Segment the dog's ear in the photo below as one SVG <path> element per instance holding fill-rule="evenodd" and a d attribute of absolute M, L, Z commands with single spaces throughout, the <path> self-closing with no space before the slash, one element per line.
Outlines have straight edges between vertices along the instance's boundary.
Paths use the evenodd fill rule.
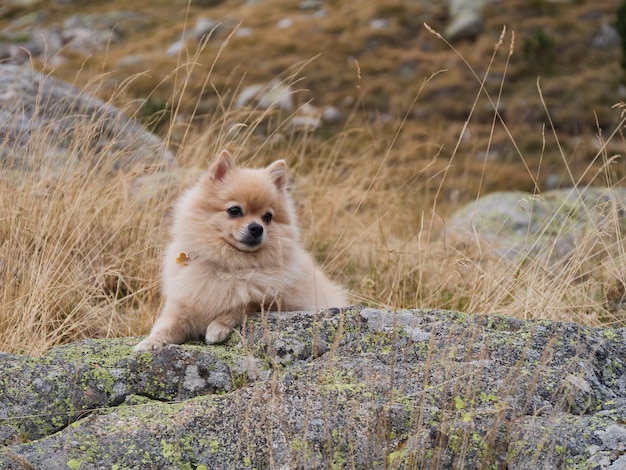
<path fill-rule="evenodd" d="M 267 167 L 267 169 L 275 186 L 277 187 L 279 191 L 284 191 L 286 184 L 286 164 L 285 160 L 277 160 Z"/>
<path fill-rule="evenodd" d="M 211 179 L 216 182 L 220 182 L 223 181 L 227 173 L 231 170 L 235 168 L 235 163 L 233 157 L 228 150 L 224 149 L 223 148 L 217 156 L 213 164 L 210 169 L 209 174 Z"/>

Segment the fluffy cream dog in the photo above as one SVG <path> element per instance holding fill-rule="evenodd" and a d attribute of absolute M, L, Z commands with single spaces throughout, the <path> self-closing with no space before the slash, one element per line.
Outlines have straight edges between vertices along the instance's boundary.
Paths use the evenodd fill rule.
<path fill-rule="evenodd" d="M 293 205 L 286 191 L 286 165 L 284 160 L 279 160 L 262 169 L 237 168 L 229 151 L 222 151 L 205 175 L 181 197 L 175 209 L 170 245 L 166 250 L 162 270 L 162 290 L 165 300 L 163 308 L 149 335 L 135 347 L 136 351 L 154 350 L 168 344 L 179 344 L 189 339 L 205 339 L 207 343 L 218 343 L 225 340 L 246 315 L 265 309 L 288 311 L 347 306 L 346 293 L 342 288 L 328 279 L 316 266 L 312 258 L 301 246 Z"/>

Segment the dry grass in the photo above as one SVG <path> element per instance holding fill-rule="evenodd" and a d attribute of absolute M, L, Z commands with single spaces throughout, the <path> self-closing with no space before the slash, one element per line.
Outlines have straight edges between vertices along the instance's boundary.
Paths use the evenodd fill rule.
<path fill-rule="evenodd" d="M 364 90 L 344 128 L 329 138 L 288 129 L 286 116 L 270 111 L 233 109 L 232 102 L 237 86 L 223 97 L 219 111 L 202 121 L 201 129 L 181 111 L 200 50 L 187 61 L 184 57 L 168 79 L 174 85 L 171 120 L 164 137 L 180 147 L 176 164 L 181 168 L 203 168 L 218 149 L 226 145 L 235 151 L 241 162 L 259 166 L 279 157 L 288 159 L 306 243 L 333 276 L 350 287 L 356 302 L 397 308 L 432 307 L 533 318 L 575 321 L 590 325 L 625 325 L 623 294 L 626 278 L 626 252 L 620 230 L 620 214 L 580 242 L 567 263 L 547 264 L 531 258 L 504 261 L 477 247 L 451 242 L 440 236 L 446 218 L 458 204 L 490 191 L 494 180 L 511 179 L 514 186 L 538 192 L 538 177 L 542 164 L 528 163 L 521 143 L 536 139 L 541 151 L 553 138 L 558 145 L 558 130 L 539 129 L 534 136 L 518 136 L 497 110 L 511 54 L 501 59 L 502 41 L 512 41 L 511 36 L 503 35 L 487 71 L 480 75 L 467 64 L 476 85 L 476 95 L 463 104 L 469 117 L 465 125 L 427 133 L 411 119 L 394 124 L 371 120 L 360 104 L 369 98 Z M 145 334 L 159 309 L 158 276 L 161 249 L 167 241 L 168 209 L 183 184 L 168 185 L 151 198 L 138 199 L 133 189 L 136 173 L 119 173 L 104 177 L 96 168 L 72 165 L 53 175 L 41 170 L 17 181 L 0 179 L 0 351 L 41 353 L 54 345 L 83 338 Z M 623 184 L 624 163 L 607 152 L 607 143 L 600 138 L 600 150 L 584 171 L 571 172 L 568 149 L 561 149 L 561 172 L 568 178 L 564 185 Z M 495 146 L 509 147 L 513 163 L 488 164 L 475 159 L 476 152 L 487 152 Z M 503 73 L 494 93 L 482 88 L 495 64 Z M 487 132 L 466 138 L 475 120 L 486 125 Z M 45 148 L 35 137 L 31 149 L 34 158 L 44 158 Z M 437 74 L 432 75 L 417 92 L 410 114 Z M 291 68 L 285 81 L 297 84 L 302 64 Z M 604 137 L 614 146 L 622 133 Z M 211 89 L 210 77 L 205 77 L 201 89 Z M 368 79 L 354 70 L 355 83 Z M 527 169 L 525 174 L 518 172 L 520 161 Z M 116 100 L 125 92 L 117 89 Z M 484 103 L 492 110 L 485 115 Z"/>
<path fill-rule="evenodd" d="M 22 184 L 11 184 L 5 180 L 1 181 L 0 218 L 1 301 L 0 320 L 2 335 L 0 350 L 41 353 L 51 346 L 85 337 L 129 335 L 145 326 L 145 317 L 159 304 L 156 295 L 158 284 L 158 259 L 163 232 L 158 217 L 128 199 L 127 193 L 130 177 L 103 178 L 95 171 L 80 167 L 62 179 L 33 176 Z"/>

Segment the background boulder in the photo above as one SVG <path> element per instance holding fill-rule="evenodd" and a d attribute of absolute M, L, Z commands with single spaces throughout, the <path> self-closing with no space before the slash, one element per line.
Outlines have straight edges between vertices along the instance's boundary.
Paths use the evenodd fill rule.
<path fill-rule="evenodd" d="M 586 188 L 568 188 L 547 191 L 538 196 L 521 191 L 495 192 L 482 197 L 454 212 L 446 221 L 446 234 L 457 239 L 475 242 L 508 258 L 541 254 L 559 260 L 568 257 L 578 246 L 592 244 L 604 238 L 625 232 L 626 188 L 617 188 L 590 187 Z"/>
<path fill-rule="evenodd" d="M 20 179 L 28 173 L 24 170 L 35 170 L 58 175 L 77 161 L 89 161 L 109 169 L 127 169 L 137 166 L 170 165 L 173 161 L 173 155 L 166 147 L 162 140 L 125 115 L 118 109 L 65 82 L 37 72 L 27 67 L 0 63 L 0 141 L 4 142 L 0 150 L 0 160 L 3 172 Z"/>

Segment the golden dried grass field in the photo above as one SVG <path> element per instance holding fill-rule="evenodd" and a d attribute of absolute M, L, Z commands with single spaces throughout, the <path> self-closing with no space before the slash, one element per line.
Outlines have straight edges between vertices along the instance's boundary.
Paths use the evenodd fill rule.
<path fill-rule="evenodd" d="M 626 253 L 622 237 L 590 248 L 583 243 L 572 264 L 552 269 L 528 259 L 503 261 L 471 247 L 453 243 L 440 235 L 447 217 L 459 206 L 498 189 L 523 189 L 539 195 L 555 181 L 562 187 L 593 185 L 623 186 L 626 169 L 620 110 L 611 107 L 620 101 L 619 51 L 615 49 L 585 51 L 593 26 L 613 18 L 616 2 L 501 2 L 493 4 L 485 31 L 476 42 L 451 46 L 422 24 L 441 30 L 446 20 L 442 12 L 427 16 L 416 2 L 328 3 L 326 17 L 302 21 L 294 1 L 238 4 L 225 3 L 209 11 L 226 22 L 213 39 L 191 45 L 173 58 L 162 52 L 179 35 L 181 25 L 191 25 L 207 10 L 182 2 L 124 1 L 124 9 L 150 12 L 151 22 L 142 30 L 129 32 L 122 43 L 86 58 L 70 55 L 60 67 L 36 58 L 33 66 L 85 88 L 146 122 L 162 113 L 156 130 L 177 153 L 176 168 L 203 168 L 222 146 L 232 148 L 241 162 L 259 166 L 279 157 L 288 160 L 305 243 L 332 276 L 349 287 L 355 302 L 397 308 L 430 307 L 531 318 L 575 321 L 589 325 L 624 326 L 623 291 L 626 273 Z M 131 196 L 135 172 L 106 177 L 87 167 L 55 178 L 34 174 L 24 183 L 0 178 L 0 351 L 41 353 L 54 345 L 86 338 L 145 334 L 159 311 L 159 256 L 167 240 L 167 213 L 188 177 L 168 186 L 145 202 Z M 321 106 L 339 103 L 345 120 L 310 133 L 288 129 L 287 114 L 233 106 L 245 84 L 265 83 L 276 76 L 291 85 L 299 102 Z M 554 45 L 532 49 L 535 31 L 554 31 Z M 372 32 L 366 25 L 376 17 L 390 18 L 387 30 Z M 292 28 L 277 31 L 274 24 L 291 13 L 297 20 Z M 121 66 L 120 58 L 142 53 L 143 61 Z M 50 22 L 68 13 L 61 5 L 50 9 Z M 102 11 L 96 1 L 80 6 L 84 14 Z M 233 34 L 241 26 L 254 29 L 253 36 Z M 594 22 L 580 20 L 594 12 Z"/>

